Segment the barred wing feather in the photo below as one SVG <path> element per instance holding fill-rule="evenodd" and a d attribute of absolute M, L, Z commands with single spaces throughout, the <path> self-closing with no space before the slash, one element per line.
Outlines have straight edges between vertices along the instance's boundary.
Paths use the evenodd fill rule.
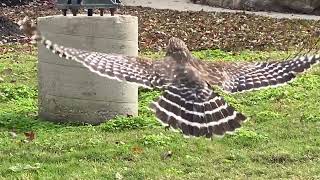
<path fill-rule="evenodd" d="M 216 85 L 221 86 L 225 90 L 232 93 L 239 92 L 248 91 L 268 87 L 275 87 L 289 82 L 295 78 L 298 74 L 303 72 L 309 69 L 314 65 L 319 63 L 320 59 L 320 55 L 307 55 L 305 56 L 300 56 L 290 60 L 284 61 L 263 62 L 253 63 L 225 63 L 222 65 L 217 62 L 206 63 L 205 65 L 206 69 L 208 82 L 212 85 Z"/>

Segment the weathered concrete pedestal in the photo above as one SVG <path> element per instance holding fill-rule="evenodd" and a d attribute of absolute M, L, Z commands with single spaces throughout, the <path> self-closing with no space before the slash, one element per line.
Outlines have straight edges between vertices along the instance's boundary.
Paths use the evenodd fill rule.
<path fill-rule="evenodd" d="M 118 115 L 137 115 L 138 109 L 138 90 L 137 86 L 101 77 L 91 72 L 78 63 L 68 60 L 63 59 L 53 54 L 43 46 L 39 45 L 39 60 L 38 67 L 39 89 L 39 117 L 46 120 L 61 122 L 77 122 L 95 124 L 101 123 Z M 129 16 L 79 16 L 51 16 L 38 19 L 38 26 L 42 34 L 54 42 L 64 46 L 99 52 L 124 54 L 138 56 L 138 21 L 137 17 Z"/>

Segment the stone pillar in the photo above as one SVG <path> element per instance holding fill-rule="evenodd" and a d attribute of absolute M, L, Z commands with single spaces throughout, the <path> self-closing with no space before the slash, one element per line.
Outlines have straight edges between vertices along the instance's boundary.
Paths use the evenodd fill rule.
<path fill-rule="evenodd" d="M 138 89 L 136 85 L 120 82 L 96 75 L 85 68 L 80 64 L 76 62 L 62 59 L 45 48 L 39 44 L 38 51 L 39 60 L 38 65 L 39 93 L 39 115 L 41 119 L 60 122 L 70 122 L 98 124 L 119 115 L 137 115 L 138 111 Z M 115 16 L 80 16 L 51 16 L 38 18 L 38 27 L 42 34 L 55 43 L 68 47 L 78 48 L 86 50 L 109 53 L 116 53 L 136 56 L 138 53 L 138 17 L 117 15 Z"/>

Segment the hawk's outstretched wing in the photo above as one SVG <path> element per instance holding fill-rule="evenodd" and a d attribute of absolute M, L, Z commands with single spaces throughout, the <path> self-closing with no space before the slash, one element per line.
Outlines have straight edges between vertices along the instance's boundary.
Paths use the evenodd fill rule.
<path fill-rule="evenodd" d="M 207 81 L 212 85 L 216 85 L 220 86 L 225 90 L 232 93 L 237 92 L 247 91 L 257 89 L 265 87 L 270 87 L 280 85 L 288 82 L 294 79 L 298 73 L 301 73 L 307 70 L 320 61 L 320 55 L 308 55 L 304 56 L 300 56 L 290 60 L 275 62 L 277 61 L 269 62 L 245 63 L 234 63 L 204 62 L 200 62 L 204 68 L 207 74 L 206 76 Z"/>
<path fill-rule="evenodd" d="M 59 55 L 61 57 L 74 60 L 82 64 L 89 69 L 89 70 L 102 76 L 121 81 L 126 81 L 131 83 L 135 83 L 141 86 L 148 88 L 154 88 L 152 87 L 162 88 L 168 85 L 171 80 L 172 75 L 171 74 L 167 67 L 174 66 L 175 62 L 170 60 L 164 61 L 153 61 L 146 58 L 142 58 L 133 56 L 128 56 L 116 54 L 109 54 L 96 52 L 92 52 L 73 48 L 68 48 L 54 44 L 53 44 L 48 40 L 42 40 L 41 42 L 49 49 L 54 53 Z"/>
<path fill-rule="evenodd" d="M 49 40 L 42 36 L 38 30 L 35 24 L 26 17 L 25 19 L 19 22 L 21 30 L 22 28 L 28 36 L 32 36 L 32 39 L 42 43 L 45 47 L 61 57 L 79 62 L 86 67 L 91 71 L 101 76 L 122 81 L 126 81 L 130 83 L 135 83 L 141 86 L 148 88 L 155 88 L 153 87 L 161 88 L 166 87 L 171 81 L 173 77 L 172 70 L 168 67 L 174 67 L 176 64 L 176 62 L 169 59 L 162 61 L 153 61 L 146 58 L 116 54 L 111 54 L 96 52 L 87 51 L 74 48 L 64 47 L 53 43 Z"/>
<path fill-rule="evenodd" d="M 188 71 L 184 70 L 184 72 L 178 73 L 172 84 L 167 88 L 157 102 L 153 102 L 150 106 L 155 112 L 156 116 L 160 121 L 162 123 L 175 129 L 181 129 L 183 133 L 188 136 L 204 136 L 208 137 L 217 136 L 221 136 L 228 132 L 233 132 L 235 129 L 240 127 L 241 122 L 247 118 L 243 115 L 235 111 L 234 108 L 228 105 L 223 98 L 216 93 L 212 91 L 211 87 L 203 80 L 197 76 L 195 71 Z"/>

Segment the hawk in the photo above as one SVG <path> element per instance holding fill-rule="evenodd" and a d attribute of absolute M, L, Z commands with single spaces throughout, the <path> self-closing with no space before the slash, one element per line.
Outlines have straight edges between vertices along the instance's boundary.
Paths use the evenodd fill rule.
<path fill-rule="evenodd" d="M 228 92 L 233 93 L 253 90 L 268 87 L 274 87 L 288 82 L 294 79 L 298 73 L 302 73 L 313 65 L 319 63 L 320 55 L 307 55 L 284 61 L 262 62 L 251 63 L 247 62 L 234 63 L 222 62 L 209 62 L 201 61 L 192 56 L 185 43 L 180 39 L 173 37 L 169 39 L 165 57 L 160 61 L 155 61 L 145 58 L 115 54 L 110 54 L 88 51 L 62 46 L 54 43 L 42 36 L 33 22 L 26 18 L 19 22 L 26 34 L 32 36 L 32 39 L 39 42 L 54 53 L 65 59 L 75 61 L 80 63 L 94 73 L 107 78 L 130 82 L 146 88 L 156 88 L 162 90 L 163 94 L 159 97 L 157 101 L 151 103 L 150 107 L 154 111 L 157 118 L 161 123 L 172 128 L 181 130 L 184 135 L 189 136 L 203 136 L 209 138 L 216 136 L 222 136 L 227 133 L 231 133 L 241 126 L 242 123 L 246 118 L 243 114 L 238 112 L 231 106 L 215 91 L 214 87 L 217 86 Z"/>

